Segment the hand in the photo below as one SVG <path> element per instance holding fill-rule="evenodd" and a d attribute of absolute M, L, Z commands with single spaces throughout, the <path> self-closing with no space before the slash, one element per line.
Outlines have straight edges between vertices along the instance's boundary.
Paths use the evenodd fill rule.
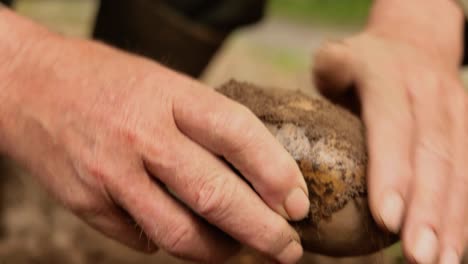
<path fill-rule="evenodd" d="M 438 35 L 433 35 L 431 40 L 418 39 L 418 31 L 412 31 L 413 39 L 403 37 L 405 29 L 384 30 L 371 24 L 363 33 L 345 40 L 326 44 L 317 54 L 314 73 L 317 86 L 326 95 L 335 99 L 345 96 L 352 99 L 353 86 L 360 101 L 362 117 L 366 125 L 369 155 L 368 181 L 370 205 L 375 219 L 384 227 L 396 233 L 401 232 L 404 250 L 410 261 L 421 263 L 434 263 L 439 259 L 440 263 L 459 263 L 467 244 L 468 210 L 468 141 L 467 96 L 459 78 L 458 68 L 460 56 L 459 42 L 452 42 L 452 50 L 437 46 Z"/>
<path fill-rule="evenodd" d="M 300 219 L 306 216 L 309 204 L 305 182 L 295 162 L 254 115 L 244 107 L 218 94 L 199 83 L 144 59 L 118 51 L 97 43 L 65 39 L 42 31 L 41 37 L 33 41 L 26 41 L 23 46 L 5 45 L 2 54 L 10 63 L 0 71 L 1 88 L 0 128 L 1 150 L 24 164 L 55 197 L 90 225 L 107 235 L 133 248 L 151 252 L 159 247 L 178 257 L 199 261 L 218 263 L 234 253 L 237 247 L 232 238 L 256 249 L 275 260 L 285 263 L 292 263 L 302 256 L 302 249 L 298 236 L 285 219 Z M 27 23 L 7 12 L 1 24 L 14 28 Z M 223 158 L 231 164 L 245 177 L 246 182 L 229 168 Z M 16 38 L 22 33 L 15 32 L 10 36 Z M 24 34 L 26 39 L 34 34 Z"/>

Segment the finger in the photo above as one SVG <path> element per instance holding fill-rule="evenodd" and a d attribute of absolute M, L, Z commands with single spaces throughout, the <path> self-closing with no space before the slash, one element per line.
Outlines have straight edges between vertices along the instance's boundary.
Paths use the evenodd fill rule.
<path fill-rule="evenodd" d="M 365 83 L 359 84 L 363 107 L 363 116 L 367 130 L 369 160 L 368 171 L 368 187 L 370 207 L 377 222 L 393 233 L 399 233 L 404 213 L 407 196 L 407 191 L 412 173 L 411 161 L 412 119 L 408 99 L 400 84 L 392 79 L 370 73 L 365 79 Z"/>
<path fill-rule="evenodd" d="M 128 153 L 120 153 L 114 148 L 111 150 L 105 147 L 100 150 L 107 155 L 102 155 L 93 148 L 80 147 L 82 148 L 73 148 L 71 154 L 72 160 L 80 160 L 73 166 L 68 165 L 54 170 L 60 172 L 68 177 L 58 177 L 53 180 L 54 184 L 50 181 L 48 186 L 54 188 L 53 193 L 62 193 L 62 196 L 57 198 L 66 208 L 70 209 L 74 214 L 82 219 L 93 228 L 131 248 L 148 253 L 155 252 L 158 248 L 147 237 L 138 226 L 126 212 L 116 205 L 100 180 L 114 184 L 114 176 L 119 174 L 119 165 L 124 164 L 128 164 L 128 161 L 123 162 L 115 158 Z M 76 144 L 81 146 L 83 137 L 78 137 L 74 136 L 69 138 Z M 66 182 L 63 178 L 69 179 Z"/>
<path fill-rule="evenodd" d="M 99 212 L 93 215 L 89 215 L 83 218 L 89 225 L 98 230 L 110 238 L 116 240 L 129 247 L 142 252 L 152 253 L 158 250 L 157 246 L 149 239 L 141 228 L 133 221 L 131 217 L 127 215 L 122 211 L 116 208 L 112 209 L 108 209 L 103 212 Z"/>
<path fill-rule="evenodd" d="M 238 170 L 253 186 L 267 204 L 274 210 L 285 218 L 293 220 L 301 220 L 307 215 L 310 205 L 306 183 L 295 161 L 257 118 L 253 115 L 251 111 L 221 95 L 205 88 L 186 90 L 174 103 L 174 117 L 178 127 L 184 134 L 216 154 L 222 156 Z M 198 101 L 197 98 L 204 98 Z"/>
<path fill-rule="evenodd" d="M 435 263 L 439 257 L 440 247 L 441 218 L 444 214 L 445 200 L 447 193 L 447 185 L 452 166 L 451 161 L 451 143 L 452 121 L 447 111 L 447 100 L 444 89 L 448 89 L 445 84 L 439 82 L 435 74 L 425 72 L 415 78 L 419 83 L 409 83 L 409 92 L 412 103 L 415 119 L 416 131 L 414 157 L 415 176 L 411 185 L 411 196 L 408 206 L 403 235 L 403 246 L 408 257 L 418 263 Z"/>
<path fill-rule="evenodd" d="M 342 95 L 353 84 L 354 78 L 352 64 L 353 56 L 349 49 L 344 42 L 330 41 L 321 46 L 315 55 L 314 61 L 313 74 L 314 82 L 321 93 L 327 96 L 334 97 Z"/>
<path fill-rule="evenodd" d="M 441 238 L 441 255 L 440 264 L 460 263 L 466 246 L 467 240 L 465 233 L 466 221 L 468 214 L 468 210 L 467 206 L 468 200 L 468 165 L 466 161 L 468 154 L 468 123 L 464 115 L 467 111 L 466 94 L 460 87 L 458 91 L 451 94 L 451 102 L 450 106 L 452 119 L 455 121 L 452 139 L 452 147 L 454 151 L 452 172 L 448 190 L 449 190 L 446 200 L 446 210 L 443 218 L 444 220 Z"/>
<path fill-rule="evenodd" d="M 151 240 L 162 249 L 175 256 L 186 259 L 201 262 L 219 263 L 225 260 L 236 252 L 238 248 L 232 240 L 202 221 L 174 199 L 148 176 L 142 169 L 134 173 L 130 172 L 117 180 L 114 180 L 111 186 L 110 192 L 114 199 L 126 209 L 144 231 Z"/>
<path fill-rule="evenodd" d="M 384 64 L 379 67 L 371 67 L 367 66 L 365 54 L 356 59 L 349 53 L 351 49 L 341 43 L 327 44 L 317 55 L 318 59 L 314 74 L 320 79 L 330 80 L 318 84 L 324 89 L 331 89 L 337 94 L 342 93 L 351 83 L 355 84 L 361 100 L 363 111 L 362 116 L 366 126 L 369 159 L 368 172 L 368 187 L 370 208 L 374 217 L 379 224 L 395 234 L 399 232 L 404 214 L 407 192 L 412 172 L 411 160 L 412 120 L 410 105 L 407 95 L 398 79 L 392 76 L 399 76 L 398 70 Z M 344 72 L 344 76 L 336 77 L 340 72 Z M 380 72 L 375 72 L 373 68 L 379 68 Z M 359 71 L 353 72 L 357 67 Z"/>
<path fill-rule="evenodd" d="M 315 55 L 313 70 L 313 79 L 316 87 L 322 94 L 335 103 L 344 107 L 359 115 L 361 114 L 361 105 L 355 87 L 355 77 L 353 65 L 354 54 L 345 42 L 333 42 L 329 41 L 322 46 Z"/>
<path fill-rule="evenodd" d="M 237 240 L 283 263 L 295 263 L 302 254 L 302 248 L 298 242 L 299 237 L 285 219 L 268 208 L 253 190 L 225 164 L 219 159 L 183 135 L 179 136 L 169 148 L 178 150 L 169 164 L 162 163 L 157 152 L 149 152 L 146 156 L 150 158 L 147 162 L 149 170 L 151 171 L 187 204 L 196 212 L 212 224 L 216 226 Z"/>

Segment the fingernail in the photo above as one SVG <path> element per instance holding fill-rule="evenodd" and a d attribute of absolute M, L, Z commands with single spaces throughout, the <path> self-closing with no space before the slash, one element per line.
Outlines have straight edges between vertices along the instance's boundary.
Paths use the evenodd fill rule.
<path fill-rule="evenodd" d="M 310 207 L 310 202 L 308 197 L 301 188 L 297 188 L 290 192 L 285 201 L 284 206 L 285 210 L 288 215 L 290 220 L 297 221 L 304 219 L 308 214 Z"/>
<path fill-rule="evenodd" d="M 277 257 L 277 259 L 280 263 L 287 264 L 292 263 L 296 263 L 299 261 L 303 254 L 303 249 L 301 245 L 296 241 L 292 240 L 282 251 Z"/>
<path fill-rule="evenodd" d="M 380 216 L 385 227 L 391 232 L 397 234 L 399 233 L 403 217 L 404 211 L 404 202 L 401 196 L 396 192 L 392 191 L 385 196 L 383 202 L 382 207 L 380 212 Z"/>
<path fill-rule="evenodd" d="M 457 253 L 454 249 L 448 249 L 447 251 L 446 249 L 442 255 L 440 263 L 443 264 L 457 264 L 461 263 L 460 259 Z"/>
<path fill-rule="evenodd" d="M 426 227 L 421 229 L 417 235 L 416 239 L 416 243 L 413 249 L 412 255 L 415 261 L 419 264 L 432 264 L 436 262 L 438 255 L 438 240 L 436 235 L 431 229 Z"/>

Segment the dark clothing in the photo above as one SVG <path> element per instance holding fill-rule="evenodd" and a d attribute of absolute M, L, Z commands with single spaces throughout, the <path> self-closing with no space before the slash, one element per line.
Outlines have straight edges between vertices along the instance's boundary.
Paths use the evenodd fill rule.
<path fill-rule="evenodd" d="M 258 21 L 263 15 L 263 11 L 266 4 L 266 0 L 164 0 L 165 3 L 189 19 L 196 22 L 220 31 L 230 32 L 240 26 L 252 23 Z"/>
<path fill-rule="evenodd" d="M 236 28 L 258 21 L 262 18 L 266 0 L 102 0 L 96 22 L 94 37 L 110 44 L 154 59 L 172 68 L 195 77 L 200 75 L 227 36 Z"/>
<path fill-rule="evenodd" d="M 8 5 L 11 5 L 13 1 L 14 0 L 0 0 L 0 4 L 1 3 Z"/>
<path fill-rule="evenodd" d="M 101 0 L 93 36 L 97 39 L 122 49 L 149 57 L 176 70 L 195 77 L 199 76 L 208 64 L 227 36 L 238 27 L 256 22 L 262 18 L 266 0 Z M 0 0 L 7 5 L 11 4 L 15 0 Z"/>
<path fill-rule="evenodd" d="M 195 77 L 200 75 L 213 56 L 230 32 L 241 26 L 253 23 L 262 18 L 267 0 L 102 0 L 96 22 L 94 37 L 110 44 L 129 51 L 141 54 L 158 61 L 172 68 Z M 468 66 L 468 24 L 465 24 L 465 50 L 462 64 Z M 6 4 L 11 4 L 14 0 L 0 0 Z"/>

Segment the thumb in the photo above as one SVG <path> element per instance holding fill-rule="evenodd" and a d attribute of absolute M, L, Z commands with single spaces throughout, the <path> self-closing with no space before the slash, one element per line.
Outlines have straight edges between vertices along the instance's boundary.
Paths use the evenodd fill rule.
<path fill-rule="evenodd" d="M 315 55 L 313 70 L 313 79 L 316 86 L 320 93 L 334 102 L 339 104 L 347 108 L 356 113 L 360 113 L 360 106 L 358 97 L 354 88 L 355 76 L 353 64 L 353 54 L 348 46 L 344 42 L 330 41 L 322 45 L 322 46 Z"/>

